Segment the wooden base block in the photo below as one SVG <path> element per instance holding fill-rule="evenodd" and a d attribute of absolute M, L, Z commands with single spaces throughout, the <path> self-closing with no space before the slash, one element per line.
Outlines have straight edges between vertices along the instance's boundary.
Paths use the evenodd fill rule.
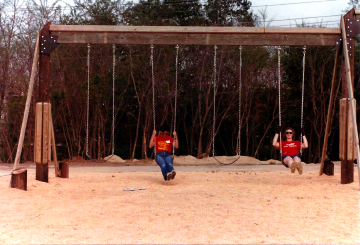
<path fill-rule="evenodd" d="M 60 162 L 59 164 L 59 168 L 60 176 L 58 177 L 65 178 L 69 178 L 69 163 L 67 162 Z"/>
<path fill-rule="evenodd" d="M 325 160 L 324 162 L 324 166 L 323 173 L 329 176 L 333 176 L 334 174 L 334 163 L 329 160 Z"/>
<path fill-rule="evenodd" d="M 27 191 L 27 170 L 25 169 L 16 169 L 18 170 L 14 170 L 11 175 L 11 188 L 15 188 Z"/>
<path fill-rule="evenodd" d="M 341 184 L 348 184 L 354 182 L 354 165 L 353 160 L 341 160 Z"/>
<path fill-rule="evenodd" d="M 47 164 L 36 163 L 36 180 L 44 182 L 48 182 L 48 164 L 46 163 Z"/>

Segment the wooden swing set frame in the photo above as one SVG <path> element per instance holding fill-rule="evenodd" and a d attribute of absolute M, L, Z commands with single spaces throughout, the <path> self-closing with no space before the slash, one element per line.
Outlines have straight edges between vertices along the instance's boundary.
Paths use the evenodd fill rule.
<path fill-rule="evenodd" d="M 354 38 L 360 31 L 360 24 L 356 18 L 360 18 L 360 10 L 352 9 L 345 15 L 341 17 L 341 28 L 312 28 L 298 27 L 294 28 L 226 27 L 202 27 L 162 26 L 96 26 L 74 25 L 52 25 L 48 22 L 39 33 L 37 38 L 29 86 L 19 141 L 14 166 L 14 170 L 18 169 L 26 128 L 35 77 L 36 69 L 39 61 L 39 102 L 50 103 L 49 93 L 50 81 L 50 53 L 59 44 L 107 44 L 130 45 L 181 45 L 268 46 L 335 46 L 336 50 L 330 98 L 319 174 L 323 174 L 324 162 L 326 156 L 331 117 L 334 99 L 334 90 L 337 79 L 338 60 L 341 54 L 343 58 L 341 63 L 342 89 L 342 98 L 354 99 L 353 89 L 354 73 Z M 360 158 L 359 142 L 356 118 L 356 107 L 350 102 L 350 109 L 345 112 L 349 123 L 345 123 L 345 127 L 352 127 L 353 139 L 348 133 L 339 141 L 344 143 L 345 154 L 341 160 L 341 184 L 354 182 L 354 158 L 348 159 L 348 152 L 355 151 L 352 155 Z M 38 154 L 42 155 L 36 163 L 36 180 L 48 182 L 48 164 L 52 158 L 48 157 L 52 145 L 56 161 L 55 137 L 53 131 L 50 110 L 50 116 L 42 116 L 38 119 L 42 121 L 37 133 L 40 137 Z M 59 177 L 57 160 L 54 174 Z"/>

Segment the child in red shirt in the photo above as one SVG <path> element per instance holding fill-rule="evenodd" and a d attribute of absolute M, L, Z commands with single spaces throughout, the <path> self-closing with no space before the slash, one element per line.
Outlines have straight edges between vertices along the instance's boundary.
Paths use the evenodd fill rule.
<path fill-rule="evenodd" d="M 171 147 L 178 148 L 179 145 L 177 137 L 177 133 L 173 131 L 174 139 L 169 136 L 170 127 L 166 125 L 161 125 L 160 130 L 160 134 L 156 137 L 156 130 L 154 130 L 151 138 L 149 144 L 149 149 L 156 145 L 156 163 L 160 166 L 164 179 L 168 181 L 175 178 L 176 173 L 173 167 L 173 159 L 171 155 Z"/>
<path fill-rule="evenodd" d="M 301 158 L 300 149 L 303 149 L 308 148 L 308 143 L 303 131 L 302 130 L 303 140 L 303 144 L 299 141 L 295 141 L 295 131 L 291 128 L 289 127 L 285 129 L 285 133 L 284 134 L 286 139 L 285 141 L 281 141 L 282 157 L 282 161 L 283 165 L 290 168 L 291 169 L 291 173 L 294 173 L 296 168 L 301 176 L 303 170 L 301 162 Z M 273 145 L 276 149 L 280 149 L 280 144 L 278 141 L 277 143 L 279 134 L 277 132 L 273 140 Z"/>

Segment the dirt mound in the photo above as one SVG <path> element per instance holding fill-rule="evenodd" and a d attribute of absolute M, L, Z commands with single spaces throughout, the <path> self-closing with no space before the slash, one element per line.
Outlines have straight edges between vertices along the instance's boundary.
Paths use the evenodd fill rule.
<path fill-rule="evenodd" d="M 175 156 L 174 160 L 174 164 L 177 165 L 185 165 L 189 164 L 192 165 L 199 164 L 199 162 L 202 161 L 193 156 L 189 155 L 185 156 Z"/>
<path fill-rule="evenodd" d="M 174 162 L 175 165 L 219 165 L 220 163 L 227 164 L 233 163 L 235 165 L 281 165 L 281 162 L 276 160 L 261 161 L 255 158 L 247 156 L 242 156 L 238 159 L 239 155 L 233 156 L 225 156 L 207 157 L 202 159 L 198 159 L 193 156 L 190 155 L 186 156 L 176 156 Z"/>
<path fill-rule="evenodd" d="M 127 162 L 118 156 L 116 155 L 110 155 L 108 156 L 103 159 L 109 162 Z"/>

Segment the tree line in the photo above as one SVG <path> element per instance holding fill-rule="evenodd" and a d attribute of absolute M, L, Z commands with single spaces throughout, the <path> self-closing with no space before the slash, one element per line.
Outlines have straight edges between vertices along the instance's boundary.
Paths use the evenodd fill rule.
<path fill-rule="evenodd" d="M 155 108 L 156 128 L 165 123 L 178 132 L 180 148 L 176 151 L 176 155 L 192 155 L 199 158 L 211 155 L 213 130 L 212 125 L 214 115 L 216 120 L 215 137 L 215 155 L 237 155 L 239 136 L 239 87 L 241 74 L 240 129 L 241 155 L 253 156 L 262 160 L 279 159 L 279 153 L 273 149 L 271 142 L 279 122 L 278 70 L 277 47 L 242 47 L 242 67 L 240 72 L 240 48 L 223 46 L 217 48 L 217 71 L 214 79 L 214 46 L 179 46 L 178 75 L 177 115 L 175 120 L 175 105 L 176 47 L 156 45 L 154 49 Z M 122 0 L 75 0 L 74 4 L 64 7 L 55 2 L 50 6 L 43 0 L 39 3 L 13 0 L 0 5 L 0 111 L 1 118 L 0 159 L 4 162 L 14 162 L 34 52 L 35 39 L 38 31 L 49 21 L 55 24 L 81 25 L 226 26 L 263 26 L 263 15 L 251 12 L 251 2 L 247 0 L 200 0 L 189 1 L 167 0 L 141 0 L 135 3 Z M 51 55 L 51 80 L 50 91 L 55 134 L 60 158 L 85 157 L 86 135 L 86 123 L 89 119 L 89 154 L 94 158 L 102 158 L 112 153 L 112 123 L 113 45 L 90 45 L 90 99 L 89 118 L 87 118 L 87 55 L 88 49 L 86 45 L 59 45 Z M 115 154 L 125 159 L 143 158 L 145 151 L 150 158 L 153 150 L 143 148 L 143 140 L 149 141 L 153 129 L 152 78 L 150 62 L 151 46 L 129 45 L 116 45 L 115 60 Z M 307 47 L 305 69 L 304 127 L 310 148 L 304 152 L 304 162 L 319 162 L 326 121 L 335 53 L 331 47 Z M 282 125 L 293 127 L 299 134 L 301 115 L 301 96 L 303 47 L 281 47 L 281 113 Z M 34 123 L 34 110 L 38 97 L 38 82 L 35 87 L 21 161 L 33 161 Z M 338 101 L 332 119 L 328 151 L 332 159 L 338 159 Z M 216 114 L 213 113 L 213 83 L 215 78 L 217 82 L 216 101 Z M 341 98 L 341 77 L 336 85 L 336 102 Z M 358 98 L 358 83 L 359 65 L 355 67 L 355 91 Z M 176 129 L 172 127 L 176 119 Z"/>

